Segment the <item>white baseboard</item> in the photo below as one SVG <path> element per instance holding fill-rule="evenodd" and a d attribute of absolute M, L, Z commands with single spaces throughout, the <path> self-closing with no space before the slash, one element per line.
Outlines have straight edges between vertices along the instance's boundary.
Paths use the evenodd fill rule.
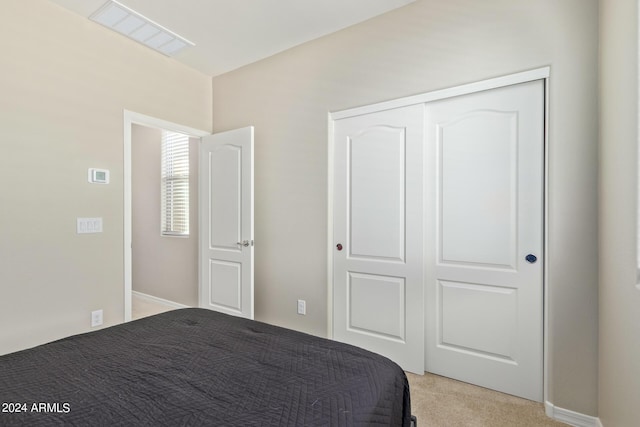
<path fill-rule="evenodd" d="M 563 422 L 576 427 L 603 427 L 599 418 L 582 414 L 569 410 L 557 407 L 547 401 L 545 404 L 545 412 L 549 417 L 561 422 Z"/>
<path fill-rule="evenodd" d="M 169 307 L 178 309 L 181 308 L 189 308 L 190 306 L 185 305 L 175 302 L 171 301 L 161 298 L 142 293 L 137 291 L 132 291 L 133 295 L 141 299 L 149 301 L 155 303 L 164 305 Z"/>

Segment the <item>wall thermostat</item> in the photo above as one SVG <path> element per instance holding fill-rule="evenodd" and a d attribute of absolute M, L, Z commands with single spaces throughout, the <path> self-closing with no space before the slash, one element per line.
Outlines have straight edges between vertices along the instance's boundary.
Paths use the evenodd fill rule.
<path fill-rule="evenodd" d="M 90 168 L 88 171 L 88 183 L 109 184 L 109 170 L 104 169 Z"/>

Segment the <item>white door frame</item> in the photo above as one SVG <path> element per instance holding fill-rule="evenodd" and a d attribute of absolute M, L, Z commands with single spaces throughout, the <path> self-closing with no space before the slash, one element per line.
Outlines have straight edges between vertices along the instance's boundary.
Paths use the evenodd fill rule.
<path fill-rule="evenodd" d="M 329 338 L 333 338 L 333 246 L 334 238 L 333 234 L 334 160 L 335 151 L 334 130 L 334 122 L 340 119 L 392 109 L 416 104 L 420 104 L 467 94 L 538 80 L 544 80 L 545 91 L 544 158 L 544 187 L 543 228 L 544 266 L 548 265 L 549 252 L 548 247 L 548 172 L 549 150 L 548 144 L 549 94 L 550 67 L 540 68 L 454 87 L 350 109 L 328 113 L 328 178 L 327 245 L 327 329 Z M 548 356 L 549 340 L 548 325 L 548 284 L 548 270 L 546 267 L 543 273 L 543 288 L 544 292 L 543 313 L 543 401 L 547 403 L 549 395 L 548 387 L 549 383 Z"/>
<path fill-rule="evenodd" d="M 137 124 L 186 134 L 190 136 L 199 138 L 210 134 L 210 132 L 192 128 L 142 114 L 126 110 L 124 110 L 124 184 L 124 294 L 124 322 L 128 322 L 132 320 L 132 125 Z M 198 294 L 200 291 L 200 286 L 198 286 Z"/>

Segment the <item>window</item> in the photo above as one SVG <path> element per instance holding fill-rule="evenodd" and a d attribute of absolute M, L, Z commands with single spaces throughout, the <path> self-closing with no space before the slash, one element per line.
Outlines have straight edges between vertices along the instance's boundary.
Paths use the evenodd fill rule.
<path fill-rule="evenodd" d="M 161 235 L 166 236 L 189 236 L 189 137 L 184 134 L 163 130 L 162 135 L 161 160 Z"/>

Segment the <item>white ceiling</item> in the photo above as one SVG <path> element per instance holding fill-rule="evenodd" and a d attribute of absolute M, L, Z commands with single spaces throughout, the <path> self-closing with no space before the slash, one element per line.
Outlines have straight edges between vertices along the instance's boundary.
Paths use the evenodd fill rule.
<path fill-rule="evenodd" d="M 366 20 L 410 3 L 416 0 L 117 0 L 122 4 L 196 44 L 175 55 L 175 59 L 208 75 L 215 76 L 267 57 L 295 46 Z M 102 6 L 107 0 L 49 0 L 87 18 Z"/>

